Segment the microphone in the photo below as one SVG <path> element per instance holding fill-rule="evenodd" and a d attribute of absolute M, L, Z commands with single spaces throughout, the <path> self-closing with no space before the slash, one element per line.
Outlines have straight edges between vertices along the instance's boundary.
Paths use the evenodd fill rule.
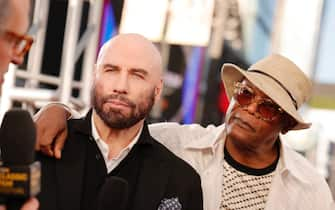
<path fill-rule="evenodd" d="M 19 209 L 28 198 L 35 196 L 40 192 L 40 188 L 41 166 L 39 162 L 34 162 L 35 156 L 36 130 L 35 125 L 28 111 L 18 109 L 14 109 L 7 112 L 4 117 L 0 130 L 0 142 L 2 163 L 0 166 L 0 197 L 5 200 L 8 210 L 13 209 Z"/>
<path fill-rule="evenodd" d="M 125 210 L 127 206 L 128 198 L 128 182 L 124 179 L 119 177 L 113 176 L 109 176 L 111 177 L 107 177 L 98 195 L 98 206 L 97 210 Z"/>

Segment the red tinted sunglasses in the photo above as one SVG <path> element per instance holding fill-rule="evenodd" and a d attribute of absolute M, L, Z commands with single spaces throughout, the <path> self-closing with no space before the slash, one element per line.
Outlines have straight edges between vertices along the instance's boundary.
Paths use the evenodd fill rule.
<path fill-rule="evenodd" d="M 271 100 L 269 99 L 265 99 L 265 98 L 258 101 L 257 102 L 257 111 L 259 114 L 259 116 L 262 120 L 267 121 L 271 121 L 284 112 L 280 107 Z M 246 107 L 253 103 L 255 99 L 255 95 L 253 90 L 249 87 L 248 86 L 241 83 L 242 82 L 236 82 L 235 85 L 234 94 L 234 98 L 241 107 Z"/>

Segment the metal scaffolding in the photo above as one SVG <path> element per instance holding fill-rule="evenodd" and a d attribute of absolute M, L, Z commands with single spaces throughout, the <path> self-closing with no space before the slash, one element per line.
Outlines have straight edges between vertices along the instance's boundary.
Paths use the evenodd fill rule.
<path fill-rule="evenodd" d="M 43 74 L 41 68 L 42 64 L 48 18 L 50 0 L 35 0 L 32 24 L 29 33 L 34 36 L 35 40 L 27 61 L 26 69 L 20 69 L 14 65 L 10 65 L 2 90 L 0 109 L 1 118 L 7 110 L 12 107 L 14 101 L 20 101 L 29 109 L 33 111 L 47 103 L 54 101 L 59 101 L 70 106 L 74 106 L 78 109 L 86 109 L 90 104 L 90 98 L 91 76 L 97 52 L 100 26 L 103 4 L 103 0 L 87 0 L 89 3 L 89 11 L 86 29 L 81 37 L 79 37 L 80 23 L 82 16 L 82 8 L 85 0 L 67 0 L 67 12 L 62 55 L 61 60 L 60 77 Z M 80 81 L 74 81 L 74 73 L 75 65 L 82 53 L 84 54 L 81 72 L 82 75 Z M 39 83 L 43 83 L 57 86 L 55 90 L 40 87 Z M 72 88 L 79 89 L 79 97 L 72 97 Z M 23 88 L 16 84 L 17 79 L 25 80 Z"/>

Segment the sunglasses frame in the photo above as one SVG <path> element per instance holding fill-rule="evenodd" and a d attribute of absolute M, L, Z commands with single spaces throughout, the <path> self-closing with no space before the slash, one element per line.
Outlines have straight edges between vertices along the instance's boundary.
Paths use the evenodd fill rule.
<path fill-rule="evenodd" d="M 265 121 L 271 122 L 272 121 L 278 116 L 279 116 L 284 113 L 284 110 L 281 108 L 275 103 L 270 99 L 266 98 L 264 98 L 262 99 L 257 101 L 257 111 L 259 115 L 259 118 Z M 234 94 L 233 96 L 236 102 L 242 107 L 246 107 L 253 103 L 255 99 L 255 95 L 253 89 L 248 86 L 239 82 L 235 82 L 234 85 Z M 278 111 L 278 112 L 273 113 L 273 115 L 271 118 L 267 118 L 263 116 L 263 115 L 259 110 L 259 105 L 263 104 L 265 103 L 272 104 L 270 105 Z M 247 90 L 248 91 L 252 94 L 252 99 L 251 97 L 250 103 L 242 105 L 238 99 L 238 95 L 241 95 L 243 89 Z"/>
<path fill-rule="evenodd" d="M 23 41 L 27 42 L 20 52 L 17 52 L 17 56 L 24 56 L 30 49 L 34 41 L 34 40 L 31 36 L 24 34 L 25 35 L 14 33 L 16 32 L 6 30 L 4 33 L 5 35 L 11 38 L 14 38 L 16 41 L 15 47 L 19 45 Z"/>

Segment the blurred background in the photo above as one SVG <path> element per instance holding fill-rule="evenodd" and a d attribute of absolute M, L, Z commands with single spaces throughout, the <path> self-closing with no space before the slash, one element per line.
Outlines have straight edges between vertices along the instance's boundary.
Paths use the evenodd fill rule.
<path fill-rule="evenodd" d="M 171 121 L 183 123 L 199 123 L 205 126 L 212 124 L 218 125 L 223 122 L 229 101 L 222 87 L 220 76 L 220 69 L 223 63 L 230 62 L 245 68 L 272 52 L 283 54 L 295 62 L 313 81 L 313 96 L 301 112 L 306 119 L 313 123 L 312 129 L 304 131 L 293 131 L 283 137 L 287 143 L 310 160 L 327 180 L 335 197 L 335 73 L 332 61 L 335 61 L 335 40 L 331 34 L 335 34 L 335 0 L 329 0 L 140 0 L 34 0 L 31 17 L 31 26 L 29 32 L 36 40 L 23 66 L 10 66 L 3 86 L 0 107 L 1 117 L 8 108 L 21 107 L 28 109 L 33 113 L 45 104 L 55 101 L 62 102 L 84 113 L 90 105 L 91 74 L 99 47 L 117 33 L 140 33 L 155 43 L 160 50 L 163 58 L 165 87 L 161 101 L 153 110 L 150 117 L 150 122 Z"/>

